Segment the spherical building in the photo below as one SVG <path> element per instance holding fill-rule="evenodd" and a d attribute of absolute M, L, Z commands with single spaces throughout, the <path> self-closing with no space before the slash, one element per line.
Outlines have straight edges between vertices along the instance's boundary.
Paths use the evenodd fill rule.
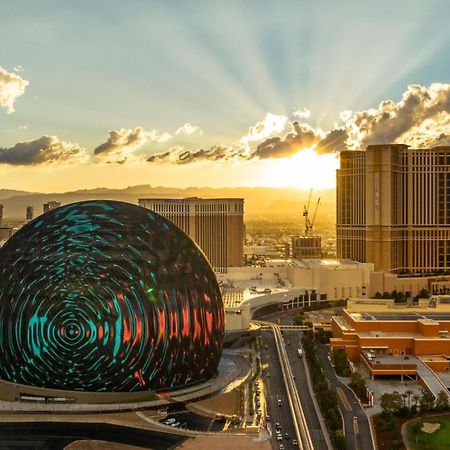
<path fill-rule="evenodd" d="M 207 379 L 215 374 L 220 359 L 224 330 L 224 316 L 221 296 L 215 276 L 203 253 L 189 237 L 169 221 L 149 210 L 130 204 L 112 201 L 90 201 L 72 204 L 50 211 L 24 226 L 0 250 L 0 378 L 15 383 L 48 388 L 87 391 L 125 392 L 171 388 Z"/>

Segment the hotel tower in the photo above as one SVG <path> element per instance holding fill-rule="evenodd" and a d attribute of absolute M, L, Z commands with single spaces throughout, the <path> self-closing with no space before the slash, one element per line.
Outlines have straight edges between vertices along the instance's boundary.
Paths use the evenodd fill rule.
<path fill-rule="evenodd" d="M 410 272 L 423 273 L 450 271 L 450 146 L 427 149 L 410 149 L 407 145 L 369 145 L 365 151 L 342 151 L 340 157 L 340 167 L 337 171 L 337 254 L 338 258 L 374 263 L 375 270 L 402 273 Z"/>

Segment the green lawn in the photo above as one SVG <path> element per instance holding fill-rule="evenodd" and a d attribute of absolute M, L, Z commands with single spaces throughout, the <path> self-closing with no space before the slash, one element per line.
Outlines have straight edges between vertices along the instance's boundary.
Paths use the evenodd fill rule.
<path fill-rule="evenodd" d="M 450 415 L 443 416 L 433 417 L 414 420 L 409 423 L 407 427 L 409 442 L 412 450 L 439 450 L 450 449 Z M 420 423 L 420 429 L 424 422 L 431 423 L 437 423 L 441 425 L 440 428 L 432 433 L 426 433 L 420 430 L 417 437 L 414 429 L 417 427 L 416 423 Z"/>

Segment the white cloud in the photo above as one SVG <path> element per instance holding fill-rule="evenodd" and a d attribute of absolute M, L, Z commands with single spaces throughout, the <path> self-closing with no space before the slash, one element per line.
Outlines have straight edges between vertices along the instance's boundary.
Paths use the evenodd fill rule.
<path fill-rule="evenodd" d="M 147 136 L 147 139 L 152 142 L 158 143 L 162 143 L 166 142 L 172 138 L 172 136 L 168 133 L 161 133 L 157 130 L 155 129 L 149 132 L 146 132 Z"/>
<path fill-rule="evenodd" d="M 14 103 L 16 99 L 20 96 L 24 94 L 25 90 L 29 83 L 18 75 L 8 72 L 0 66 L 0 107 L 5 108 L 7 113 L 11 113 L 14 112 Z"/>
<path fill-rule="evenodd" d="M 270 138 L 278 135 L 284 132 L 289 122 L 288 118 L 286 116 L 276 115 L 271 113 L 267 113 L 263 121 L 258 122 L 253 126 L 250 127 L 246 136 L 243 136 L 240 141 L 242 145 L 246 146 L 248 148 L 250 144 Z"/>
<path fill-rule="evenodd" d="M 311 113 L 307 108 L 303 108 L 303 110 L 297 110 L 292 113 L 293 115 L 299 119 L 306 119 L 310 118 L 311 114 Z"/>
<path fill-rule="evenodd" d="M 16 72 L 23 72 L 24 70 L 24 68 L 20 65 L 16 65 L 18 66 L 13 67 L 13 70 Z"/>
<path fill-rule="evenodd" d="M 193 125 L 189 123 L 185 123 L 185 124 L 177 129 L 175 133 L 176 135 L 183 134 L 191 135 L 194 134 L 203 135 L 203 130 L 197 125 Z"/>
<path fill-rule="evenodd" d="M 342 111 L 339 116 L 341 120 L 345 122 L 345 121 L 349 120 L 353 113 L 351 110 L 344 110 L 346 111 Z"/>

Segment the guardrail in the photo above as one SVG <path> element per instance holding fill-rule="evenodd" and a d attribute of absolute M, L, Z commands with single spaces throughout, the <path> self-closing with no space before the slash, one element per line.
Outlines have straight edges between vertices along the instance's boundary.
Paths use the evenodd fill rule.
<path fill-rule="evenodd" d="M 278 325 L 268 322 L 258 321 L 259 324 L 264 327 L 270 327 L 274 334 L 276 344 L 284 381 L 287 393 L 288 400 L 293 419 L 294 427 L 299 445 L 299 448 L 303 450 L 314 450 L 313 444 L 311 439 L 303 410 L 298 393 L 297 389 L 293 381 L 292 373 L 286 350 L 283 341 L 280 328 Z"/>

